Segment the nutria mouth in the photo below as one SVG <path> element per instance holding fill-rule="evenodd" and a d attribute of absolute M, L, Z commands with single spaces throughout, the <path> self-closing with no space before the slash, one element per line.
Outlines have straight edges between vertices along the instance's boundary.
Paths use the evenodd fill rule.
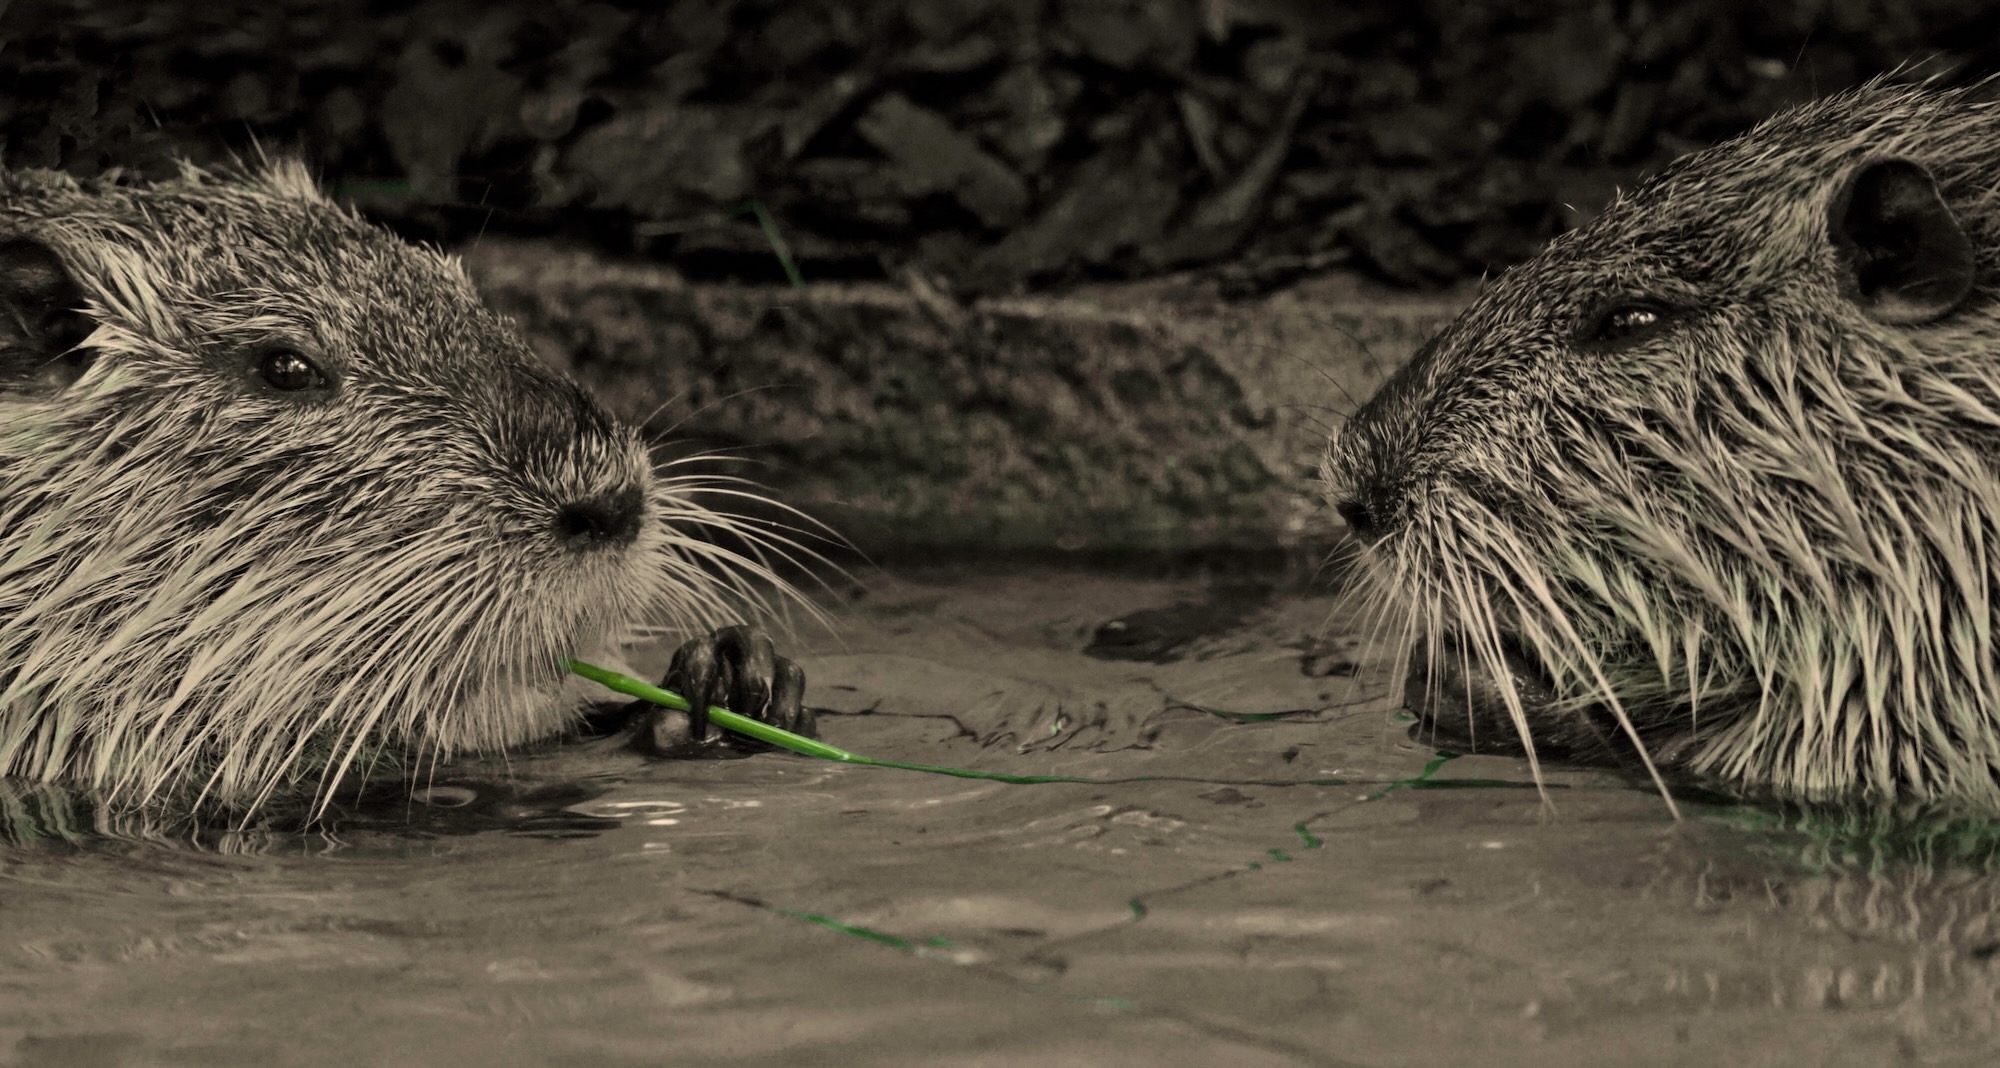
<path fill-rule="evenodd" d="M 1479 660 L 1462 655 L 1458 635 L 1448 633 L 1439 639 L 1443 655 L 1432 666 L 1428 646 L 1420 640 L 1414 647 L 1406 682 L 1406 706 L 1419 717 L 1411 737 L 1424 744 L 1456 752 L 1521 756 L 1528 752 L 1496 681 Z M 1605 704 L 1563 700 L 1542 663 L 1515 635 L 1503 633 L 1499 642 L 1503 665 L 1520 700 L 1538 759 L 1626 766 L 1635 752 L 1615 713 Z M 1642 712 L 1635 708 L 1627 711 L 1641 717 L 1641 730 L 1646 729 Z"/>
<path fill-rule="evenodd" d="M 1419 638 L 1409 660 L 1405 694 L 1407 707 L 1420 718 L 1412 733 L 1423 743 L 1465 752 L 1521 754 L 1525 751 L 1497 681 L 1477 658 L 1462 651 L 1465 647 L 1455 634 L 1441 635 L 1435 660 L 1429 643 Z M 1542 724 L 1552 718 L 1551 708 L 1557 696 L 1548 672 L 1513 635 L 1502 635 L 1500 642 L 1503 662 L 1536 737 L 1537 752 L 1543 752 Z"/>

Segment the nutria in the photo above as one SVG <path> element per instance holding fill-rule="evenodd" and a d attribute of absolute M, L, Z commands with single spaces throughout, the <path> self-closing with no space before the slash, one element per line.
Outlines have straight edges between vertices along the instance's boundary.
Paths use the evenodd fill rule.
<path fill-rule="evenodd" d="M 415 765 L 558 733 L 591 707 L 589 685 L 564 674 L 565 659 L 607 657 L 647 624 L 716 627 L 736 603 L 782 587 L 765 563 L 787 540 L 704 506 L 704 492 L 744 492 L 654 464 L 638 433 L 610 416 L 574 382 L 540 364 L 512 325 L 484 307 L 455 259 L 402 241 L 328 200 L 296 162 L 184 173 L 156 184 L 0 171 L 0 775 L 37 782 L 78 782 L 113 803 L 217 804 L 248 812 L 289 784 L 320 789 L 390 751 Z M 802 677 L 757 630 L 732 626 L 684 645 L 665 685 L 809 733 Z M 726 749 L 704 715 L 650 721 L 642 735 L 680 756 Z"/>
<path fill-rule="evenodd" d="M 1358 574 L 1376 605 L 1412 607 L 1405 633 L 1415 649 L 1407 690 L 1427 729 L 1488 745 L 1503 733 L 1533 751 L 1678 770 L 1740 792 L 1841 800 L 1940 800 L 2000 807 L 2000 665 L 1994 642 L 2000 583 L 2000 117 L 1988 87 L 1952 90 L 1878 82 L 1774 116 L 1744 135 L 1679 160 L 1493 283 L 1382 387 L 1335 438 L 1321 469 L 1328 495 L 1361 543 Z"/>

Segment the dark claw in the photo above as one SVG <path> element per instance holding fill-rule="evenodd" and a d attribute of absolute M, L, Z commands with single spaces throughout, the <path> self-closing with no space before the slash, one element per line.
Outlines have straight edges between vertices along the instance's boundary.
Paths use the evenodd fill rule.
<path fill-rule="evenodd" d="M 768 637 L 754 626 L 732 626 L 686 642 L 676 651 L 661 686 L 687 697 L 694 711 L 682 713 L 638 701 L 628 707 L 637 727 L 632 744 L 651 755 L 676 758 L 741 756 L 770 748 L 767 744 L 710 725 L 707 709 L 713 704 L 809 738 L 816 735 L 815 717 L 802 703 L 806 683 L 801 668 L 776 654 Z"/>

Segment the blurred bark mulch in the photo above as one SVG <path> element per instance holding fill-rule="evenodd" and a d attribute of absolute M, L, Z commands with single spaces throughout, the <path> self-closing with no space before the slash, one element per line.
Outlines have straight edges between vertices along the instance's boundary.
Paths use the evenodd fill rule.
<path fill-rule="evenodd" d="M 203 161 L 264 151 L 302 153 L 340 193 L 412 234 L 456 244 L 482 233 L 560 234 L 613 254 L 665 259 L 693 278 L 783 281 L 764 218 L 808 279 L 920 277 L 965 296 L 1203 268 L 1229 293 L 1254 294 L 1338 265 L 1406 286 L 1443 284 L 1506 266 L 1599 207 L 1620 183 L 1781 107 L 1913 60 L 1951 81 L 1994 71 L 2000 13 L 1937 0 L 1902 5 L 1875 0 L 1501 2 L 1486 0 L 679 0 L 661 5 L 510 0 L 282 0 L 239 8 L 139 0 L 47 0 L 0 11 L 0 160 L 10 167 L 166 169 L 177 154 Z"/>

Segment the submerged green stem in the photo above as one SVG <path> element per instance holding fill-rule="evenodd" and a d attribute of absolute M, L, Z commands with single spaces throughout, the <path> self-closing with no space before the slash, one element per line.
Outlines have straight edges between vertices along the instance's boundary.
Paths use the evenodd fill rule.
<path fill-rule="evenodd" d="M 850 764 L 865 764 L 871 768 L 889 768 L 949 776 L 1026 784 L 1042 782 L 1081 782 L 1103 786 L 1117 782 L 1147 782 L 1151 780 L 1170 780 L 1181 776 L 1138 776 L 1109 780 L 1068 776 L 1013 776 L 1004 772 L 977 772 L 971 768 L 945 768 L 936 764 L 907 764 L 901 760 L 877 760 L 757 721 L 711 703 L 708 707 L 708 723 L 803 755 Z M 617 672 L 578 660 L 569 660 L 569 671 L 609 689 L 682 712 L 688 711 L 688 698 Z M 1341 786 L 1339 778 L 1318 778 L 1304 782 L 1268 782 L 1267 786 Z"/>
<path fill-rule="evenodd" d="M 767 724 L 712 704 L 707 711 L 710 721 L 718 726 L 803 755 L 841 762 L 1019 784 L 1066 783 L 1102 783 L 1097 779 L 1057 776 L 1027 776 L 876 759 L 859 755 Z M 570 660 L 568 664 L 569 671 L 619 692 L 680 711 L 690 711 L 689 702 L 680 695 L 627 676 L 582 661 Z"/>

